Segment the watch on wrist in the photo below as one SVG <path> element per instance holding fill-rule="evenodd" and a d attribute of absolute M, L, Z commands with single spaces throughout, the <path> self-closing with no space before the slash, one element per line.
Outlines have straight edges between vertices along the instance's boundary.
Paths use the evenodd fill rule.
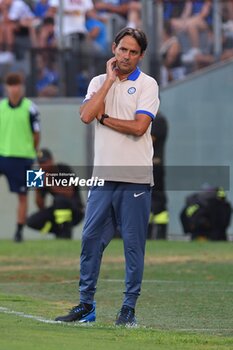
<path fill-rule="evenodd" d="M 109 115 L 107 114 L 102 114 L 102 115 L 99 121 L 100 123 L 100 124 L 104 125 L 104 120 L 107 118 L 109 118 Z"/>

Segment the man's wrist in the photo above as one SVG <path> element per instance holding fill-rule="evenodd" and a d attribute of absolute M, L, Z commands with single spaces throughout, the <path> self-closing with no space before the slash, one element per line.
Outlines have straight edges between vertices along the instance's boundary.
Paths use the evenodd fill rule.
<path fill-rule="evenodd" d="M 105 119 L 110 117 L 109 116 L 108 114 L 102 114 L 101 118 L 99 120 L 100 124 L 105 125 L 104 122 Z"/>

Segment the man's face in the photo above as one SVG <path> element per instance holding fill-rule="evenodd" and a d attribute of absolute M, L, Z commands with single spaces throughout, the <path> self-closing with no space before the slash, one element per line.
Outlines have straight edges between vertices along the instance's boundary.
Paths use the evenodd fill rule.
<path fill-rule="evenodd" d="M 7 94 L 10 100 L 11 99 L 15 99 L 20 98 L 23 94 L 23 85 L 19 84 L 15 84 L 17 85 L 6 85 Z"/>
<path fill-rule="evenodd" d="M 117 66 L 122 74 L 129 74 L 136 69 L 137 66 L 140 60 L 143 58 L 144 54 L 141 53 L 141 49 L 139 45 L 136 40 L 132 37 L 128 35 L 125 35 L 120 41 L 118 45 L 114 44 L 113 45 L 112 50 L 116 58 L 117 62 Z"/>

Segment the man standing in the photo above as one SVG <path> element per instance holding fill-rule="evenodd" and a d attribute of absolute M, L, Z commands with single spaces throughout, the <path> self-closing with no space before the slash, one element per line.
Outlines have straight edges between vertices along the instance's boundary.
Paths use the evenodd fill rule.
<path fill-rule="evenodd" d="M 14 240 L 20 243 L 23 239 L 23 227 L 26 221 L 27 207 L 26 171 L 31 168 L 33 161 L 36 156 L 36 152 L 39 142 L 39 133 L 40 129 L 38 108 L 31 101 L 24 96 L 24 81 L 22 76 L 17 73 L 10 73 L 6 78 L 5 82 L 8 98 L 3 99 L 0 104 L 0 172 L 7 177 L 11 191 L 18 194 L 17 225 Z"/>
<path fill-rule="evenodd" d="M 106 74 L 95 77 L 90 83 L 85 101 L 81 108 L 81 120 L 88 124 L 95 120 L 95 146 L 94 175 L 105 179 L 104 187 L 92 187 L 88 198 L 83 231 L 80 274 L 80 304 L 72 309 L 68 315 L 57 317 L 57 321 L 69 322 L 73 321 L 86 322 L 95 321 L 95 306 L 94 297 L 103 251 L 113 236 L 117 225 L 123 237 L 126 267 L 125 286 L 125 295 L 121 309 L 117 316 L 116 325 L 127 325 L 132 326 L 136 324 L 135 311 L 136 302 L 140 294 L 144 263 L 144 255 L 151 201 L 151 186 L 153 182 L 152 160 L 153 152 L 152 142 L 150 133 L 151 123 L 155 116 L 159 107 L 158 86 L 155 80 L 142 72 L 137 66 L 139 62 L 143 57 L 147 46 L 147 40 L 145 34 L 140 30 L 125 28 L 118 33 L 112 46 L 113 57 L 106 64 Z"/>

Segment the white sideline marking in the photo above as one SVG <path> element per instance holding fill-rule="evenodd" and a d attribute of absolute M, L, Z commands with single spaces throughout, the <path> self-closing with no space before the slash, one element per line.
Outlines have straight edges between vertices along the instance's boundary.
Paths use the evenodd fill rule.
<path fill-rule="evenodd" d="M 233 285 L 233 282 L 228 282 L 208 281 L 185 281 L 179 280 L 175 281 L 169 280 L 147 280 L 145 279 L 141 282 L 145 283 L 149 283 L 172 284 L 181 284 L 202 285 L 207 285 L 211 284 L 216 285 Z M 14 282 L 10 281 L 8 282 L 0 282 L 0 285 L 9 285 L 7 284 L 15 285 L 13 284 L 17 285 L 24 284 L 22 285 L 33 284 L 41 284 L 41 282 Z M 68 280 L 53 282 L 43 282 L 43 284 L 66 284 L 77 283 L 79 279 L 74 279 L 76 280 Z M 124 283 L 124 279 L 101 279 L 100 277 L 99 281 L 103 282 L 118 283 Z"/>
<path fill-rule="evenodd" d="M 48 324 L 60 324 L 64 322 L 56 321 L 52 320 L 43 318 L 43 317 L 26 314 L 25 313 L 12 310 L 9 309 L 4 307 L 0 307 L 0 313 L 2 313 L 14 315 L 19 316 L 25 318 L 31 319 L 37 321 Z M 175 328 L 177 329 L 172 329 L 172 331 L 192 332 L 217 332 L 228 331 L 232 331 L 232 329 L 223 329 L 199 328 Z M 140 326 L 136 328 L 148 328 L 146 327 L 140 327 Z M 89 325 L 87 322 L 85 325 Z M 150 329 L 154 329 L 156 328 L 151 328 L 150 326 Z"/>
<path fill-rule="evenodd" d="M 10 314 L 18 316 L 25 318 L 32 319 L 43 323 L 52 324 L 58 324 L 59 322 L 52 320 L 46 319 L 42 317 L 38 316 L 35 316 L 21 312 L 14 311 L 4 307 L 0 307 L 0 312 L 3 313 Z"/>

